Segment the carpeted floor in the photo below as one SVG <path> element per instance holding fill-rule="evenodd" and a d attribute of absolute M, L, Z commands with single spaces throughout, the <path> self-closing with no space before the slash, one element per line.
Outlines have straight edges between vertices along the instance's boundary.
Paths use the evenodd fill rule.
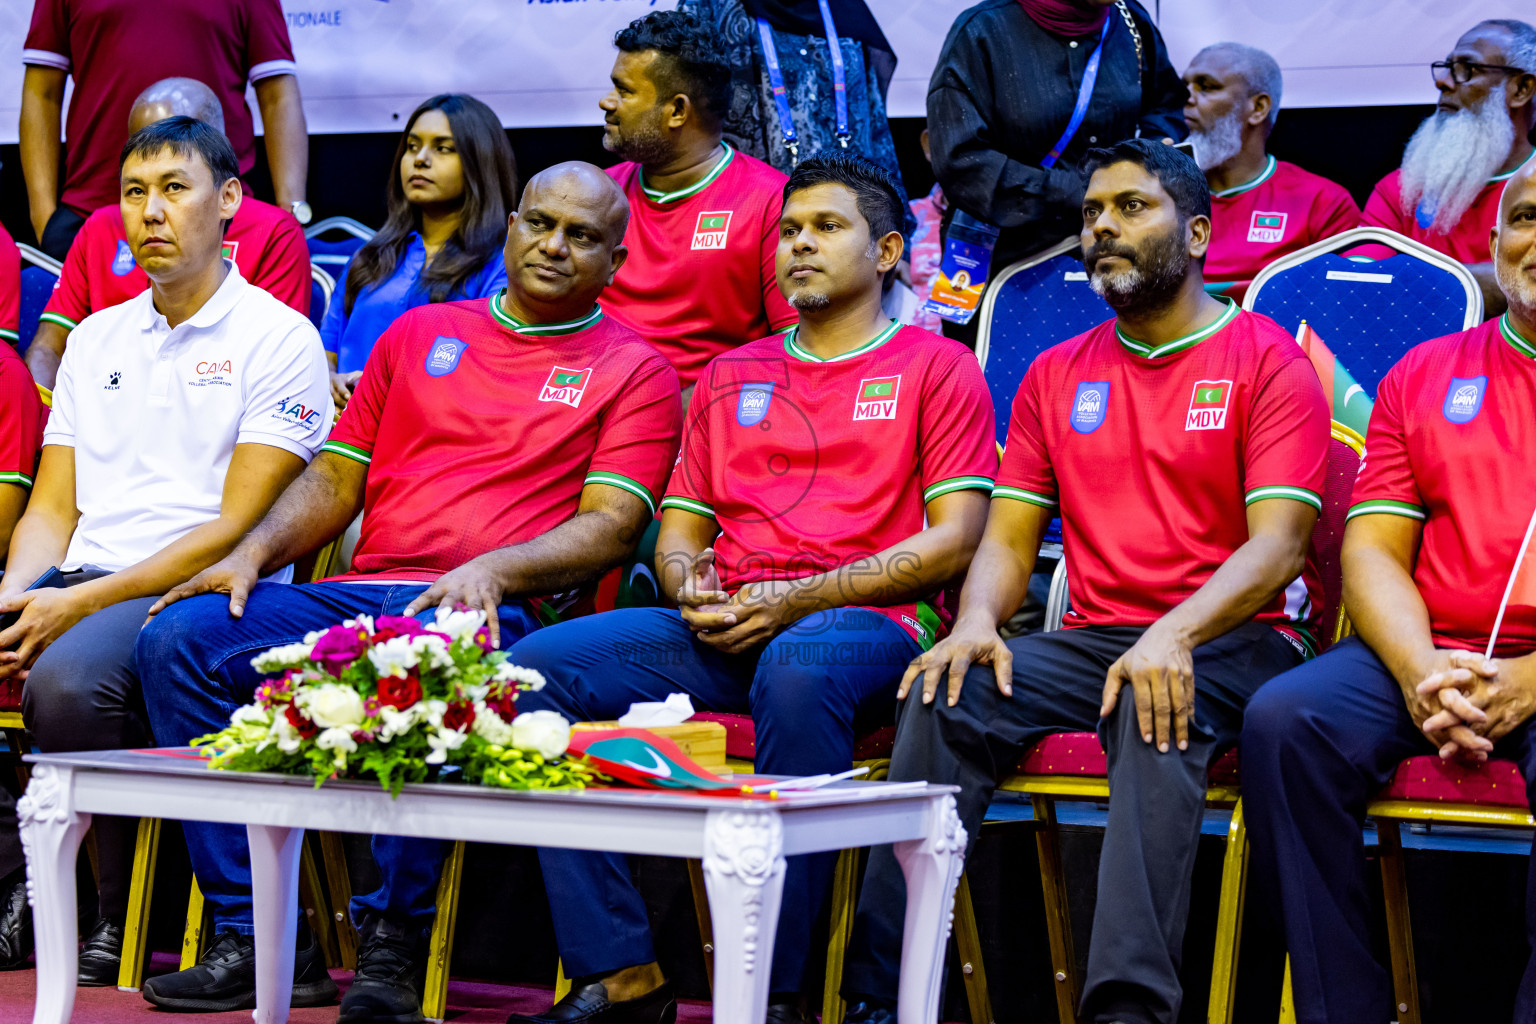
<path fill-rule="evenodd" d="M 126 1021 L 201 1024 L 250 1024 L 250 1010 L 195 1015 L 167 1014 L 151 1006 L 136 992 L 122 992 L 112 988 L 79 988 L 71 1024 L 119 1024 Z M 459 1024 L 502 1024 L 511 1012 L 534 1012 L 549 1008 L 552 990 L 535 987 L 515 987 L 456 980 L 450 983 L 446 1020 Z M 31 969 L 0 973 L 0 1022 L 21 1022 L 31 1018 L 35 989 L 35 974 Z M 333 1024 L 337 1014 L 336 1006 L 293 1010 L 289 1019 L 294 1024 Z M 679 1005 L 678 1024 L 710 1024 L 711 1014 L 707 1003 L 688 1001 Z M 155 954 L 148 973 L 155 975 L 176 969 L 176 958 L 170 954 Z M 332 971 L 332 975 L 344 993 L 350 978 L 350 972 Z"/>

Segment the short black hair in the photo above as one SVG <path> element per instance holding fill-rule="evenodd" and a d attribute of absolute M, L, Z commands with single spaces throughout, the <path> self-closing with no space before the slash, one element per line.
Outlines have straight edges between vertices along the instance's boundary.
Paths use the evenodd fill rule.
<path fill-rule="evenodd" d="M 131 135 L 121 150 L 120 171 L 130 157 L 148 158 L 157 155 L 166 147 L 181 156 L 197 153 L 209 168 L 216 188 L 229 179 L 239 177 L 238 161 L 230 142 L 219 130 L 204 122 L 188 116 L 179 115 L 153 122 Z"/>
<path fill-rule="evenodd" d="M 871 240 L 877 240 L 894 231 L 901 231 L 905 221 L 905 206 L 895 179 L 888 170 L 860 156 L 840 153 L 811 157 L 795 167 L 784 187 L 783 198 L 785 202 L 795 192 L 825 184 L 840 184 L 854 193 L 859 211 L 869 225 Z"/>
<path fill-rule="evenodd" d="M 670 95 L 686 94 L 711 128 L 719 127 L 730 107 L 731 69 L 720 42 L 695 15 L 677 10 L 650 11 L 615 34 L 614 45 L 627 54 L 653 50 L 661 56 L 653 78 L 661 91 Z"/>
<path fill-rule="evenodd" d="M 1171 145 L 1144 138 L 1126 139 L 1109 147 L 1088 150 L 1084 167 L 1085 176 L 1090 176 L 1098 169 L 1122 162 L 1134 163 L 1153 175 L 1173 200 L 1182 222 L 1196 216 L 1211 217 L 1212 204 L 1210 190 L 1204 174 L 1192 157 Z"/>

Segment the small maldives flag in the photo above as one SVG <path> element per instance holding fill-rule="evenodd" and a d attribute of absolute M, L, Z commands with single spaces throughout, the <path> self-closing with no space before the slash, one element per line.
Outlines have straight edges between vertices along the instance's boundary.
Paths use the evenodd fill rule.
<path fill-rule="evenodd" d="M 1511 616 L 1526 621 L 1536 616 L 1536 550 L 1536 512 L 1533 512 L 1518 553 L 1495 621 L 1486 653 L 1486 657 L 1493 657 L 1500 628 L 1504 619 Z"/>
<path fill-rule="evenodd" d="M 1317 373 L 1329 406 L 1330 416 L 1335 423 L 1343 426 L 1356 435 L 1359 443 L 1363 445 L 1374 403 L 1308 323 L 1303 319 L 1297 334 L 1297 341 Z"/>
<path fill-rule="evenodd" d="M 1223 405 L 1227 382 L 1201 382 L 1196 387 L 1191 406 L 1195 408 L 1206 407 L 1215 407 Z"/>

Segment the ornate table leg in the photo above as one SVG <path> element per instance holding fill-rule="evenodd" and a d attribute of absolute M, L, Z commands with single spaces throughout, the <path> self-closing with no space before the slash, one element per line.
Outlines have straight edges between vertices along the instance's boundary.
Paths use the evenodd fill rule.
<path fill-rule="evenodd" d="M 710 906 L 715 948 L 713 1020 L 735 1024 L 757 1024 L 765 1019 L 773 948 L 783 888 L 785 860 L 782 854 L 782 825 L 777 811 L 719 811 L 710 811 L 705 828 L 703 867 Z"/>
<path fill-rule="evenodd" d="M 289 1015 L 294 968 L 299 866 L 304 829 L 283 827 L 248 825 L 255 933 L 256 1007 L 253 1016 L 255 1024 L 285 1024 Z"/>
<path fill-rule="evenodd" d="M 959 821 L 953 796 L 946 794 L 929 801 L 928 835 L 920 839 L 893 843 L 894 852 L 904 872 L 907 886 L 907 898 L 898 999 L 898 1024 L 931 1024 L 938 1020 L 940 992 L 945 946 L 951 930 L 955 890 L 962 870 L 967 833 Z"/>
<path fill-rule="evenodd" d="M 33 914 L 36 958 L 36 994 L 33 1024 L 66 1024 L 71 1015 L 76 991 L 78 965 L 78 941 L 75 867 L 79 844 L 91 821 L 91 814 L 77 813 L 72 808 L 72 769 L 40 764 L 34 768 L 27 790 L 17 805 L 20 835 L 26 859 L 28 895 Z"/>

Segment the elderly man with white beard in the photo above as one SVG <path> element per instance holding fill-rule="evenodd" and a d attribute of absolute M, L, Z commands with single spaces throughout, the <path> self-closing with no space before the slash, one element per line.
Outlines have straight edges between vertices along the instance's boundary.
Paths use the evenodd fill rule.
<path fill-rule="evenodd" d="M 1346 188 L 1268 154 L 1265 147 L 1279 112 L 1282 88 L 1281 68 L 1267 52 L 1238 43 L 1225 42 L 1211 45 L 1196 54 L 1182 76 L 1189 91 L 1183 111 L 1195 157 L 1212 193 L 1212 229 L 1205 267 L 1206 289 L 1239 300 L 1247 285 L 1263 267 L 1282 256 L 1357 225 L 1361 213 Z"/>
<path fill-rule="evenodd" d="M 1365 205 L 1361 223 L 1393 229 L 1466 264 L 1481 284 L 1487 315 L 1499 314 L 1507 307 L 1488 258 L 1488 237 L 1496 221 L 1500 193 L 1505 183 L 1532 155 L 1531 131 L 1536 121 L 1536 28 L 1517 20 L 1493 19 L 1480 22 L 1462 36 L 1446 59 L 1431 66 L 1440 96 L 1435 113 L 1424 121 L 1408 143 L 1401 167 L 1380 181 Z"/>

